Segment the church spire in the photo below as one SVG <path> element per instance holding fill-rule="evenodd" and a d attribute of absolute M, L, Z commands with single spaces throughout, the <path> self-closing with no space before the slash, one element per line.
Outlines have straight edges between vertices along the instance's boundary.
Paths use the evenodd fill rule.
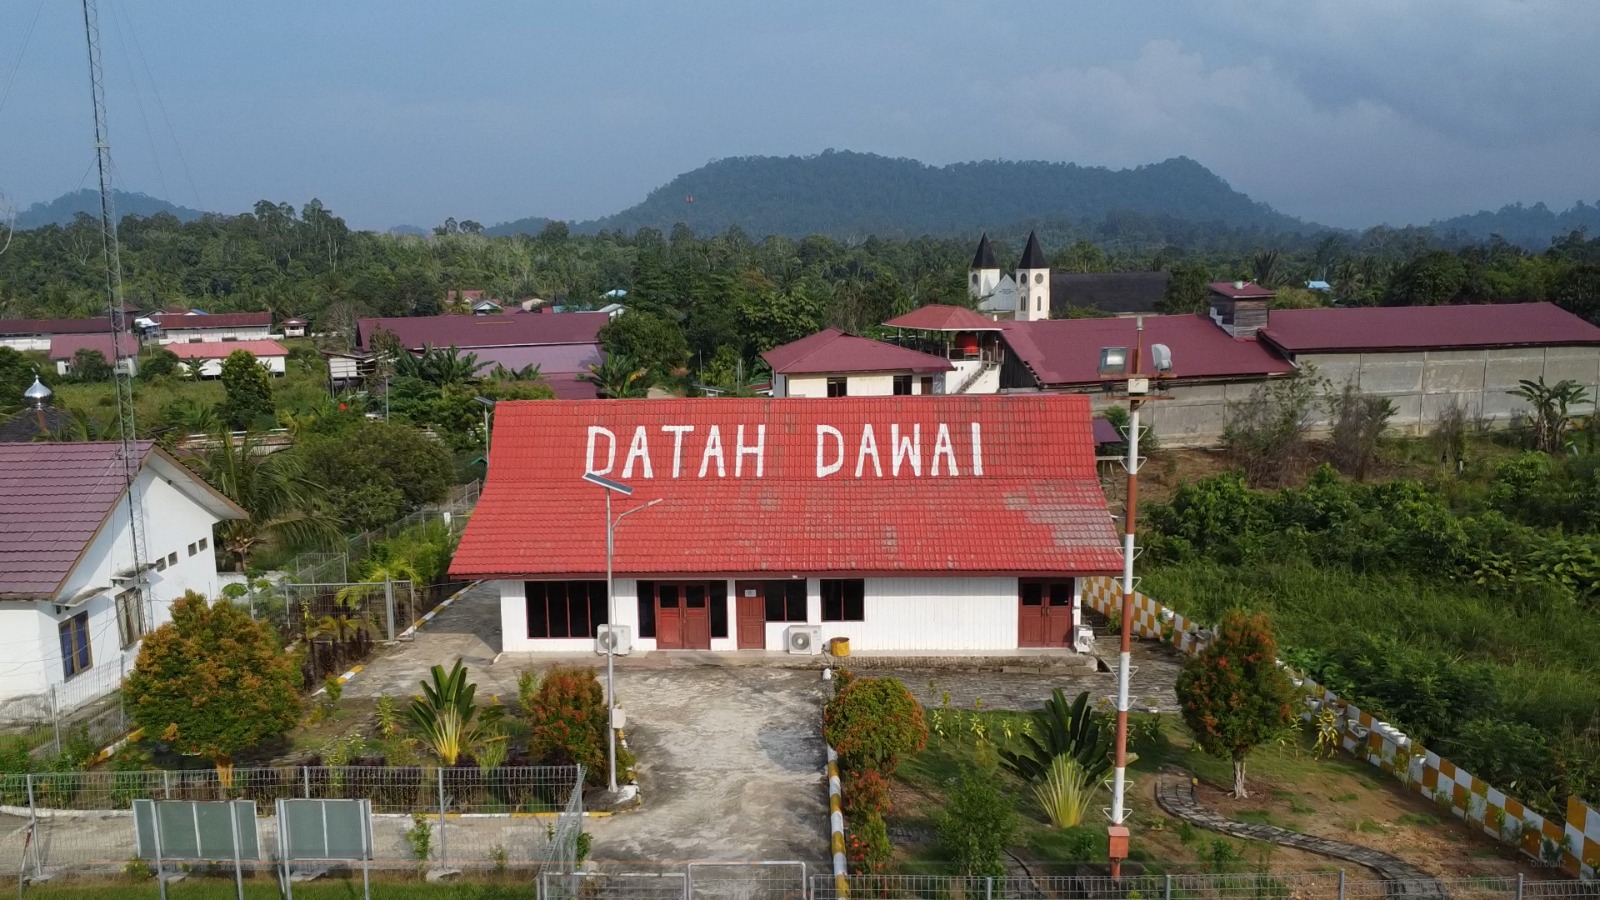
<path fill-rule="evenodd" d="M 998 268 L 992 249 L 988 241 L 986 232 L 980 239 L 973 261 L 970 267 L 973 270 L 986 270 Z"/>
<path fill-rule="evenodd" d="M 1048 263 L 1039 245 L 1035 232 L 1030 231 L 1022 256 L 1017 268 L 1028 270 L 1048 268 Z"/>

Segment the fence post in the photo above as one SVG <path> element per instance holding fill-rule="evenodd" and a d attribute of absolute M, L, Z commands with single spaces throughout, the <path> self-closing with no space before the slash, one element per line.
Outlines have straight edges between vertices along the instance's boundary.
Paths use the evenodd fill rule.
<path fill-rule="evenodd" d="M 1164 878 L 1164 900 L 1172 900 L 1172 875 L 1168 872 Z"/>
<path fill-rule="evenodd" d="M 444 766 L 437 768 L 438 799 L 439 845 L 439 861 L 441 866 L 446 865 L 447 853 L 447 845 L 445 815 L 446 806 L 444 780 Z"/>
<path fill-rule="evenodd" d="M 385 579 L 385 594 L 387 625 L 387 639 L 391 644 L 396 640 L 395 631 L 395 609 L 394 586 L 392 580 L 386 572 Z"/>
<path fill-rule="evenodd" d="M 1516 900 L 1523 900 L 1524 896 L 1525 877 L 1523 873 L 1519 872 L 1517 875 L 1516 892 Z"/>
<path fill-rule="evenodd" d="M 49 691 L 49 698 L 54 737 L 54 753 L 59 756 L 62 750 L 59 695 L 58 695 L 59 685 L 51 684 Z"/>
<path fill-rule="evenodd" d="M 162 770 L 163 790 L 163 799 L 171 800 L 170 770 Z"/>
<path fill-rule="evenodd" d="M 1340 867 L 1338 874 L 1338 900 L 1345 900 L 1346 892 L 1346 871 Z"/>
<path fill-rule="evenodd" d="M 304 791 L 304 799 L 310 799 L 311 795 L 311 786 L 308 766 L 302 766 Z"/>
<path fill-rule="evenodd" d="M 34 790 L 33 775 L 30 773 L 26 775 L 26 785 L 28 802 L 30 817 L 30 821 L 36 819 L 35 796 Z"/>
<path fill-rule="evenodd" d="M 993 884 L 993 876 L 985 876 L 985 900 L 992 900 L 993 894 L 992 890 Z"/>

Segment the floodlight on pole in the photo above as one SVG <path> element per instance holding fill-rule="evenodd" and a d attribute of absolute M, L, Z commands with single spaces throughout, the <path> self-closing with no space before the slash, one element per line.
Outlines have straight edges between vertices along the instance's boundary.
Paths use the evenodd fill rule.
<path fill-rule="evenodd" d="M 657 498 L 622 513 L 613 519 L 611 513 L 611 499 L 613 492 L 627 498 L 633 494 L 632 488 L 625 484 L 591 472 L 585 472 L 581 480 L 605 488 L 606 556 L 607 615 L 607 629 L 615 629 L 614 569 L 615 527 L 623 518 L 661 503 L 663 498 Z M 616 697 L 614 675 L 615 640 L 613 631 L 607 631 L 610 639 L 606 641 L 607 677 L 608 790 L 614 797 L 618 792 L 616 757 Z"/>
<path fill-rule="evenodd" d="M 1143 318 L 1136 319 L 1136 338 L 1130 354 L 1127 348 L 1117 347 L 1102 348 L 1100 360 L 1101 377 L 1125 382 L 1129 404 L 1126 469 L 1127 483 L 1124 523 L 1122 588 L 1117 676 L 1116 717 L 1111 822 L 1108 832 L 1108 853 L 1113 877 L 1120 877 L 1122 860 L 1128 855 L 1129 832 L 1126 823 L 1126 810 L 1128 719 L 1130 703 L 1132 612 L 1134 591 L 1133 566 L 1136 554 L 1137 476 L 1139 468 L 1140 409 L 1151 389 L 1151 379 L 1141 368 L 1141 349 L 1143 334 Z M 1166 345 L 1156 344 L 1151 347 L 1151 359 L 1157 378 L 1171 374 L 1172 354 Z"/>
<path fill-rule="evenodd" d="M 481 396 L 474 396 L 474 400 L 483 406 L 484 443 L 486 453 L 490 448 L 490 412 L 497 406 L 497 401 Z"/>

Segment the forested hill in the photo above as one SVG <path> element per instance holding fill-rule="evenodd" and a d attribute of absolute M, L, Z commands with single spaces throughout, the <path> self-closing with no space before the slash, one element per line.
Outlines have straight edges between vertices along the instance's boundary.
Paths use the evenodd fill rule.
<path fill-rule="evenodd" d="M 813 157 L 747 157 L 718 160 L 674 179 L 628 210 L 574 227 L 579 232 L 619 229 L 629 234 L 644 226 L 666 231 L 682 221 L 699 234 L 716 234 L 736 225 L 755 239 L 774 233 L 797 238 L 818 233 L 844 238 L 962 235 L 1028 220 L 1101 222 L 1110 214 L 1128 212 L 1279 233 L 1323 230 L 1252 200 L 1197 162 L 1181 157 L 1132 169 L 1115 170 L 1061 163 L 984 161 L 934 167 L 914 160 L 829 150 Z M 533 233 L 544 220 L 525 220 L 491 227 L 489 234 Z"/>
<path fill-rule="evenodd" d="M 98 191 L 87 188 L 63 195 L 47 203 L 35 203 L 17 215 L 16 228 L 29 229 L 52 224 L 69 225 L 77 214 L 82 213 L 98 216 L 100 212 L 100 196 Z M 161 213 L 169 213 L 184 222 L 197 220 L 204 214 L 200 211 L 181 206 L 141 193 L 131 193 L 118 190 L 113 192 L 114 203 L 119 216 L 135 215 L 148 217 Z"/>
<path fill-rule="evenodd" d="M 1540 202 L 1528 207 L 1520 203 L 1506 206 L 1495 212 L 1484 211 L 1433 222 L 1430 227 L 1441 240 L 1452 243 L 1488 240 L 1497 235 L 1510 243 L 1536 251 L 1548 249 L 1554 239 L 1564 237 L 1577 230 L 1585 230 L 1591 234 L 1600 234 L 1600 202 L 1593 206 L 1581 201 L 1563 212 L 1553 211 Z"/>

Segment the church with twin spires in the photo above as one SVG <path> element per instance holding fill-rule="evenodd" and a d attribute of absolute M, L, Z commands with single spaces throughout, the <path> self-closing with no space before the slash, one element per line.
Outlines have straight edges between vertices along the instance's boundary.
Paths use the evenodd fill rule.
<path fill-rule="evenodd" d="M 1051 275 L 1049 265 L 1039 245 L 1036 234 L 1031 230 L 1014 274 L 1003 274 L 997 263 L 986 234 L 982 235 L 969 271 L 969 294 L 979 301 L 978 310 L 995 318 L 1009 318 L 1018 321 L 1035 321 L 1051 318 Z"/>

